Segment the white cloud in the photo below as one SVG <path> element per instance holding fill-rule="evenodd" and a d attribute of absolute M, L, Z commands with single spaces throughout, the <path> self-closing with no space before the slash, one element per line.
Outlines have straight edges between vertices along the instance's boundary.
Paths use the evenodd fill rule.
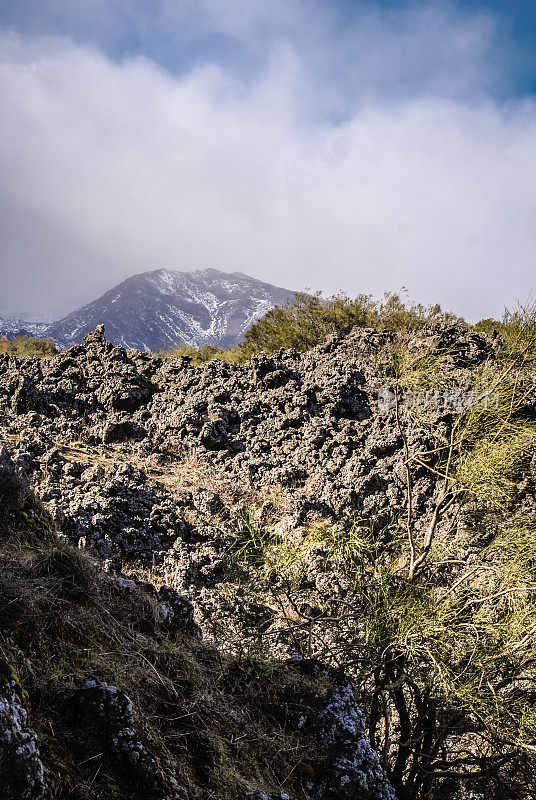
<path fill-rule="evenodd" d="M 296 12 L 271 41 L 266 66 L 245 82 L 212 63 L 175 77 L 146 59 L 113 62 L 96 49 L 61 38 L 40 38 L 4 33 L 0 39 L 0 209 L 5 258 L 1 265 L 4 306 L 56 313 L 67 311 L 131 273 L 161 266 L 181 268 L 210 267 L 242 271 L 287 287 L 376 293 L 406 285 L 415 299 L 440 302 L 472 317 L 501 314 L 502 306 L 526 295 L 533 281 L 536 246 L 536 107 L 530 100 L 505 103 L 490 99 L 490 86 L 502 88 L 491 64 L 493 28 L 488 18 L 461 17 L 446 6 L 394 15 L 363 14 L 345 34 L 336 34 L 333 18 L 315 17 L 304 34 L 291 33 L 308 3 L 293 2 Z M 235 3 L 205 0 L 212 26 L 251 44 L 268 23 L 254 15 L 243 20 Z M 337 83 L 335 72 L 352 51 L 348 75 Z M 329 52 L 338 35 L 341 53 Z"/>

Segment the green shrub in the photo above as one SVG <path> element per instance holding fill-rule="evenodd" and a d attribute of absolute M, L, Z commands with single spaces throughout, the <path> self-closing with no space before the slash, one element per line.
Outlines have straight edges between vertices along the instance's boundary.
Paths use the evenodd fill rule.
<path fill-rule="evenodd" d="M 360 294 L 354 300 L 341 293 L 323 301 L 320 295 L 298 294 L 295 303 L 272 309 L 246 332 L 241 349 L 245 356 L 249 357 L 260 351 L 274 352 L 283 347 L 305 351 L 318 344 L 331 334 L 346 334 L 356 327 L 375 327 L 381 329 L 408 331 L 418 330 L 433 322 L 457 320 L 454 315 L 444 313 L 439 305 L 425 306 L 404 300 L 399 293 L 386 293 L 382 301 L 376 301 L 369 295 Z"/>
<path fill-rule="evenodd" d="M 475 330 L 491 334 L 495 333 L 501 336 L 501 354 L 504 359 L 509 360 L 516 358 L 525 365 L 532 366 L 536 363 L 536 303 L 530 299 L 525 305 L 520 305 L 514 310 L 506 309 L 501 321 L 493 319 L 485 319 L 478 322 L 475 326 Z"/>
<path fill-rule="evenodd" d="M 468 492 L 489 511 L 502 511 L 516 498 L 517 486 L 526 472 L 536 446 L 536 428 L 531 424 L 524 421 L 517 420 L 508 424 L 496 436 L 490 431 L 488 435 L 476 443 L 466 460 L 462 463 L 458 472 L 458 480 L 467 487 Z"/>
<path fill-rule="evenodd" d="M 48 358 L 54 356 L 57 352 L 54 342 L 51 338 L 37 338 L 24 335 L 16 337 L 10 341 L 4 337 L 0 338 L 0 353 L 6 353 L 20 358 L 25 357 L 29 357 Z"/>

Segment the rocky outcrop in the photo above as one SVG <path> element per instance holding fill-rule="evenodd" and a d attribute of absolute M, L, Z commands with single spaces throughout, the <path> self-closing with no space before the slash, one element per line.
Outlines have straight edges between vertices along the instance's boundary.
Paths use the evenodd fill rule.
<path fill-rule="evenodd" d="M 317 778 L 308 782 L 307 788 L 314 800 L 344 800 L 349 797 L 361 800 L 396 800 L 394 791 L 387 779 L 376 752 L 372 749 L 365 733 L 367 719 L 357 704 L 352 684 L 338 673 L 313 660 L 294 655 L 292 661 L 302 673 L 329 677 L 335 686 L 326 696 L 317 715 L 311 717 L 303 716 L 298 719 L 298 728 L 304 733 L 312 733 L 328 752 L 317 771 Z"/>
<path fill-rule="evenodd" d="M 313 789 L 314 797 L 324 800 L 334 800 L 359 797 L 365 800 L 395 800 L 395 794 L 387 780 L 377 754 L 371 747 L 365 736 L 366 720 L 362 711 L 357 705 L 351 683 L 344 683 L 330 695 L 321 719 L 320 739 L 333 747 L 333 756 L 324 766 L 322 778 Z"/>
<path fill-rule="evenodd" d="M 83 720 L 83 724 L 90 725 L 101 737 L 103 746 L 120 769 L 131 774 L 140 788 L 151 789 L 159 784 L 159 776 L 156 761 L 149 753 L 136 728 L 135 710 L 132 701 L 125 693 L 103 682 L 87 680 L 75 697 L 75 704 Z"/>
<path fill-rule="evenodd" d="M 313 496 L 333 512 L 363 510 L 376 517 L 378 525 L 401 498 L 394 468 L 402 445 L 392 417 L 378 413 L 377 392 L 386 381 L 374 361 L 374 354 L 388 343 L 389 334 L 360 330 L 347 338 L 334 338 L 306 354 L 283 350 L 275 356 L 258 355 L 242 366 L 213 361 L 194 369 L 185 358 L 162 361 L 154 356 L 109 345 L 101 327 L 85 338 L 83 346 L 73 346 L 51 359 L 16 359 L 0 356 L 1 404 L 5 424 L 19 431 L 39 433 L 42 441 L 79 437 L 93 444 L 137 443 L 141 452 L 184 455 L 194 451 L 241 481 L 277 484 L 291 488 L 297 494 Z M 453 364 L 460 369 L 460 390 L 465 376 L 460 364 L 477 363 L 492 351 L 492 344 L 484 335 L 452 333 L 446 330 L 408 339 L 409 350 L 432 346 L 450 348 L 452 336 L 457 335 Z"/>
<path fill-rule="evenodd" d="M 28 728 L 27 713 L 22 703 L 18 686 L 15 680 L 0 680 L 0 795 L 7 800 L 45 800 L 45 773 L 36 738 Z"/>

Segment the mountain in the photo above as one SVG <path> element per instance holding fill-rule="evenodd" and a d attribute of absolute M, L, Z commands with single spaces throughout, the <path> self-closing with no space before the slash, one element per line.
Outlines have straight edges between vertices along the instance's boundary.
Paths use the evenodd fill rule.
<path fill-rule="evenodd" d="M 46 333 L 60 346 L 81 342 L 84 335 L 93 330 L 100 322 L 104 324 L 107 338 L 115 344 L 146 350 L 156 350 L 160 347 L 167 348 L 180 341 L 197 346 L 209 344 L 228 346 L 237 342 L 248 328 L 271 308 L 293 299 L 295 292 L 268 284 L 239 272 L 227 273 L 214 269 L 183 272 L 160 269 L 132 276 L 113 288 L 97 299 L 50 326 Z"/>
<path fill-rule="evenodd" d="M 9 316 L 0 316 L 0 337 L 5 337 L 11 340 L 16 336 L 25 335 L 29 335 L 35 337 L 41 337 L 46 335 L 46 331 L 50 324 L 50 321 L 32 320 L 24 320 L 17 317 Z"/>

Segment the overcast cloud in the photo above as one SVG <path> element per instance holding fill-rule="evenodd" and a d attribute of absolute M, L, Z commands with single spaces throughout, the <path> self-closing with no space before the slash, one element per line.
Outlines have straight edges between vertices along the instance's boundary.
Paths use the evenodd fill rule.
<path fill-rule="evenodd" d="M 395 11 L 361 10 L 346 19 L 309 0 L 241 3 L 235 0 L 208 0 L 202 3 L 158 2 L 147 19 L 147 4 L 106 3 L 86 3 L 85 14 L 60 14 L 73 3 L 44 3 L 27 33 L 6 27 L 0 33 L 0 204 L 2 292 L 0 310 L 63 315 L 131 274 L 155 268 L 238 270 L 285 287 L 379 293 L 405 285 L 414 299 L 441 303 L 471 318 L 501 314 L 503 306 L 525 298 L 534 281 L 536 245 L 536 104 L 532 98 L 517 97 L 513 87 L 523 62 L 490 16 L 468 14 L 446 5 Z M 122 52 L 143 52 L 146 56 L 119 57 L 121 34 L 133 41 Z"/>

